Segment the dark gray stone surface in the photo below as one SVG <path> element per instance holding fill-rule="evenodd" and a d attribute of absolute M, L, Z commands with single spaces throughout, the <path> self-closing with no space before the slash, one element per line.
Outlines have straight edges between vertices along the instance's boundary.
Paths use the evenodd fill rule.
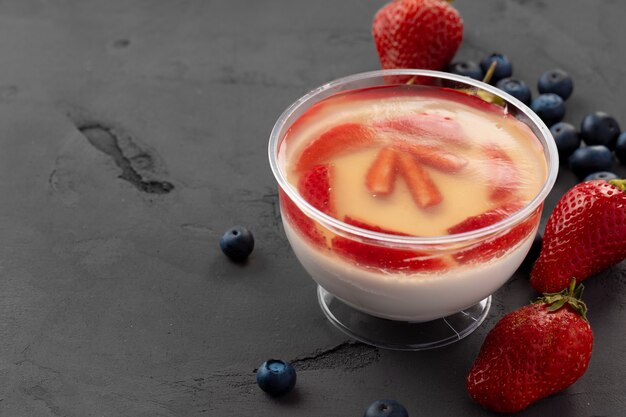
<path fill-rule="evenodd" d="M 328 323 L 317 306 L 315 287 L 292 254 L 280 225 L 275 186 L 265 154 L 271 125 L 286 106 L 313 87 L 340 76 L 379 67 L 370 32 L 371 17 L 384 1 L 242 1 L 77 1 L 12 0 L 0 2 L 0 362 L 0 416 L 360 416 L 371 401 L 389 396 L 405 403 L 412 416 L 487 416 L 465 395 L 464 378 L 487 332 L 500 317 L 535 297 L 521 271 L 495 295 L 491 313 L 481 328 L 462 342 L 438 350 L 414 353 L 386 351 L 351 343 Z M 618 1 L 459 0 L 455 3 L 466 21 L 465 41 L 457 57 L 477 60 L 494 50 L 508 54 L 515 64 L 515 75 L 532 83 L 544 69 L 559 67 L 571 72 L 577 84 L 565 118 L 575 124 L 590 110 L 606 110 L 626 125 L 624 44 L 626 4 Z M 586 294 L 596 341 L 589 371 L 572 387 L 527 409 L 519 416 L 621 416 L 626 414 L 626 337 L 626 266 L 625 262 L 588 281 Z M 293 360 L 300 374 L 296 391 L 281 400 L 270 399 L 255 386 L 253 369 L 270 356 Z M 247 265 L 232 264 L 220 253 L 217 241 L 222 232 L 235 223 L 254 230 L 258 246 Z M 545 208 L 548 213 L 562 193 L 576 182 L 564 168 Z"/>

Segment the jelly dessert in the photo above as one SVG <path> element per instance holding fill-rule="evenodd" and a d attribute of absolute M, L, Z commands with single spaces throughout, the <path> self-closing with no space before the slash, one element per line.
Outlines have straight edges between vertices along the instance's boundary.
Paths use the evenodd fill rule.
<path fill-rule="evenodd" d="M 280 189 L 281 212 L 287 236 L 298 259 L 321 287 L 348 305 L 368 314 L 386 319 L 419 322 L 437 319 L 460 311 L 482 300 L 500 287 L 521 263 L 532 244 L 543 204 L 531 205 L 546 183 L 549 171 L 543 146 L 529 126 L 508 113 L 507 107 L 490 103 L 473 94 L 447 88 L 413 85 L 395 85 L 353 89 L 336 93 L 316 102 L 291 122 L 277 146 L 276 165 L 288 183 Z"/>

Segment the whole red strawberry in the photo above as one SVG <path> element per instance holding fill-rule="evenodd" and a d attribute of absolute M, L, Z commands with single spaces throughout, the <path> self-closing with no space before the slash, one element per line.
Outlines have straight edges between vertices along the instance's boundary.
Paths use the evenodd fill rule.
<path fill-rule="evenodd" d="M 582 284 L 575 288 L 575 280 L 569 288 L 558 294 L 546 294 L 535 303 L 521 308 L 503 317 L 489 333 L 467 377 L 466 386 L 471 398 L 484 407 L 494 412 L 511 413 L 521 411 L 533 402 L 565 389 L 581 377 L 587 369 L 591 356 L 593 344 L 593 336 L 591 328 L 586 319 L 586 306 L 580 299 L 582 292 Z"/>
<path fill-rule="evenodd" d="M 567 287 L 570 277 L 575 277 L 579 282 L 621 261 L 626 259 L 626 180 L 614 180 L 609 183 L 601 180 L 582 182 L 569 190 L 560 200 L 551 215 L 546 226 L 541 253 L 531 272 L 530 281 L 533 288 L 539 292 L 557 292 Z"/>
<path fill-rule="evenodd" d="M 442 70 L 447 66 L 460 46 L 463 36 L 463 22 L 459 13 L 445 0 L 394 0 L 379 10 L 374 18 L 372 30 L 380 60 L 383 69 L 401 68 L 415 68 L 437 70 Z"/>

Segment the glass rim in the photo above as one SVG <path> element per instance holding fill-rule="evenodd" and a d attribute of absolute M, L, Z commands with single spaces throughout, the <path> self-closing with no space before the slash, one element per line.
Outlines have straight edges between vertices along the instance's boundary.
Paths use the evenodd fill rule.
<path fill-rule="evenodd" d="M 493 86 L 465 76 L 430 70 L 412 69 L 394 69 L 363 72 L 336 79 L 310 91 L 291 104 L 278 118 L 272 129 L 268 149 L 271 170 L 279 186 L 298 207 L 308 216 L 327 227 L 352 235 L 389 244 L 410 245 L 427 245 L 461 243 L 491 235 L 515 225 L 530 216 L 543 202 L 551 190 L 556 180 L 559 167 L 558 151 L 548 127 L 530 108 L 516 98 Z M 370 78 L 390 76 L 407 76 L 405 75 L 445 79 L 481 89 L 497 96 L 512 104 L 527 117 L 538 129 L 542 137 L 538 137 L 547 153 L 548 174 L 541 188 L 534 198 L 520 210 L 505 219 L 483 228 L 456 234 L 423 237 L 413 236 L 403 236 L 371 231 L 351 225 L 318 210 L 301 197 L 297 190 L 288 182 L 278 162 L 277 158 L 280 141 L 279 133 L 289 118 L 296 110 L 322 93 L 345 84 Z"/>

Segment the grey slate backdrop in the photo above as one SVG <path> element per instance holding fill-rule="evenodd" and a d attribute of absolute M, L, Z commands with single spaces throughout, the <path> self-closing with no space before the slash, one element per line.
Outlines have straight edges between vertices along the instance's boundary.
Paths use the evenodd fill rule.
<path fill-rule="evenodd" d="M 483 326 L 465 340 L 442 349 L 415 353 L 386 351 L 351 342 L 324 319 L 315 299 L 315 286 L 292 254 L 280 224 L 275 183 L 267 161 L 267 141 L 274 122 L 286 106 L 314 87 L 341 76 L 379 68 L 370 32 L 371 18 L 384 1 L 242 1 L 76 1 L 1 1 L 0 6 L 0 373 L 0 416 L 46 416 L 360 416 L 372 400 L 390 397 L 405 403 L 411 416 L 492 416 L 469 400 L 464 387 L 464 378 L 486 335 L 500 317 L 533 299 L 526 272 L 520 271 L 494 296 L 493 308 Z M 508 54 L 515 64 L 515 75 L 533 84 L 542 71 L 559 66 L 572 74 L 577 86 L 567 105 L 566 120 L 577 124 L 587 111 L 608 110 L 626 127 L 626 55 L 624 51 L 626 3 L 614 1 L 456 0 L 465 21 L 465 40 L 456 58 L 477 60 L 494 50 Z M 625 416 L 626 316 L 626 263 L 622 263 L 587 281 L 586 297 L 596 341 L 589 370 L 574 386 L 527 409 L 518 416 Z M 268 397 L 255 386 L 253 369 L 270 356 L 293 361 L 299 372 L 297 390 L 279 401 Z M 219 251 L 218 237 L 231 225 L 242 224 L 254 231 L 258 247 L 244 266 L 230 263 Z M 560 196 L 577 181 L 564 167 L 547 202 L 543 223 Z"/>

